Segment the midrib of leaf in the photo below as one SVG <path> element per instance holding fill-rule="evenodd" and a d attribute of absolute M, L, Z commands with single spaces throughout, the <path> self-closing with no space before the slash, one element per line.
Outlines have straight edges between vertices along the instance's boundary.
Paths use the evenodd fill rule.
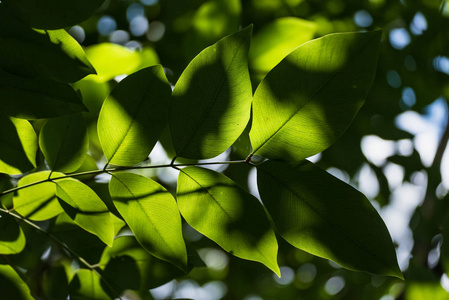
<path fill-rule="evenodd" d="M 374 257 L 379 258 L 381 257 L 375 254 L 377 253 L 372 253 L 367 247 L 356 240 L 349 235 L 344 232 L 341 228 L 326 218 L 322 216 L 314 206 L 309 202 L 296 193 L 295 191 L 274 176 L 267 172 L 261 169 L 257 169 L 264 172 L 264 173 L 272 178 L 285 188 L 291 192 L 316 214 L 319 218 L 333 228 L 358 247 L 364 252 L 366 252 L 370 257 Z M 378 261 L 382 263 L 384 267 L 391 270 L 390 267 L 385 264 L 385 262 L 379 259 Z"/>
<path fill-rule="evenodd" d="M 207 116 L 213 107 L 224 84 L 226 79 L 227 79 L 229 70 L 233 64 L 234 61 L 237 54 L 240 50 L 242 44 L 244 43 L 245 39 L 243 38 L 240 42 L 238 46 L 236 51 L 234 53 L 231 62 L 226 70 L 226 71 L 219 85 L 219 87 L 215 94 L 211 103 L 208 107 L 208 109 L 203 113 L 202 113 L 202 117 L 199 123 L 194 129 L 194 132 L 188 139 L 181 148 L 178 155 L 181 155 L 184 150 L 193 138 L 195 136 L 198 134 L 198 128 L 201 128 L 207 117 L 203 117 L 205 115 Z"/>
<path fill-rule="evenodd" d="M 324 87 L 326 85 L 335 77 L 344 70 L 338 70 L 334 72 L 325 80 L 325 81 L 313 92 L 311 96 L 310 96 L 306 99 L 306 103 L 298 108 L 296 110 L 275 132 L 265 141 L 258 147 L 253 151 L 253 155 L 254 154 L 261 148 L 271 140 L 276 134 L 282 130 L 285 126 L 297 113 L 311 102 L 317 93 L 321 91 Z M 368 43 L 366 43 L 354 56 L 350 56 L 349 63 L 350 63 L 361 54 L 366 47 L 367 47 Z"/>

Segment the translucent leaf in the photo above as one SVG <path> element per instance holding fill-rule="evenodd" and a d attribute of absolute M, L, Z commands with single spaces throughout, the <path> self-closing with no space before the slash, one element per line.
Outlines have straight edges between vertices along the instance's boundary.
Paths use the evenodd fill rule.
<path fill-rule="evenodd" d="M 178 156 L 186 158 L 211 158 L 220 154 L 233 144 L 246 127 L 249 119 L 252 93 L 247 64 L 247 56 L 252 29 L 252 25 L 243 30 L 224 38 L 201 52 L 198 56 L 194 58 L 184 71 L 175 86 L 172 97 L 169 125 L 174 147 Z"/>
<path fill-rule="evenodd" d="M 166 261 L 170 262 L 185 272 L 187 264 L 187 256 L 186 247 L 183 239 L 182 232 L 181 218 L 175 200 L 171 194 L 155 181 L 139 175 L 130 173 L 119 173 L 113 175 L 109 186 L 110 194 L 117 209 L 123 217 L 141 245 L 148 251 L 155 256 Z"/>
<path fill-rule="evenodd" d="M 13 193 L 8 193 L 0 197 L 0 207 L 7 209 L 9 209 L 13 207 L 13 203 L 12 201 L 13 197 Z M 9 176 L 0 174 L 0 192 L 3 192 L 13 188 L 11 181 Z"/>
<path fill-rule="evenodd" d="M 32 125 L 26 120 L 17 119 L 12 117 L 0 116 L 0 173 L 5 173 L 11 175 L 16 175 L 24 173 L 36 167 L 37 137 Z"/>
<path fill-rule="evenodd" d="M 13 217 L 8 214 L 0 212 L 0 254 L 15 254 L 19 253 L 24 249 L 26 242 L 25 236 L 21 228 L 17 222 L 14 217 Z"/>
<path fill-rule="evenodd" d="M 353 33 L 333 34 L 304 44 L 292 52 L 265 77 L 256 90 L 253 102 L 253 122 L 250 136 L 253 147 L 253 153 L 271 159 L 299 162 L 303 159 L 323 151 L 335 142 L 338 137 L 345 131 L 362 105 L 373 80 L 377 62 L 377 56 L 381 32 L 377 31 L 366 33 Z"/>
<path fill-rule="evenodd" d="M 91 270 L 85 269 L 80 269 L 76 274 L 70 283 L 69 288 L 69 294 L 71 300 L 110 300 L 111 298 L 103 288 L 100 282 L 100 276 Z M 118 294 L 114 296 L 119 296 Z"/>
<path fill-rule="evenodd" d="M 10 13 L 0 6 L 0 46 L 0 67 L 10 73 L 27 77 L 38 77 L 50 79 L 61 82 L 74 82 L 89 74 L 94 74 L 95 71 L 87 59 L 83 50 L 79 44 L 63 29 L 57 30 L 39 30 L 31 28 L 13 18 Z"/>
<path fill-rule="evenodd" d="M 112 246 L 114 235 L 114 228 L 111 214 L 104 203 L 96 194 L 96 193 L 87 186 L 81 182 L 73 179 L 64 179 L 62 180 L 55 181 L 57 187 L 56 194 L 64 210 L 74 221 L 74 222 L 87 231 L 98 236 L 103 242 L 109 246 Z"/>
<path fill-rule="evenodd" d="M 259 262 L 265 265 L 280 276 L 280 272 L 277 262 L 277 256 L 278 246 L 275 235 L 262 206 L 256 198 L 241 188 L 231 180 L 225 176 L 212 170 L 195 167 L 188 167 L 181 170 L 178 181 L 177 198 L 179 209 L 182 215 L 189 224 L 198 231 L 215 242 L 228 252 L 240 258 Z"/>
<path fill-rule="evenodd" d="M 160 134 L 166 125 L 169 99 L 171 90 L 163 71 L 162 66 L 158 65 L 141 70 L 129 76 L 120 82 L 112 91 L 110 95 L 105 101 L 101 110 L 98 122 L 98 133 L 100 141 L 106 157 L 111 164 L 122 165 L 134 165 L 144 160 L 148 156 L 158 139 Z"/>
<path fill-rule="evenodd" d="M 397 263 L 395 249 L 388 231 L 382 219 L 363 194 L 319 168 L 309 161 L 305 160 L 297 165 L 291 165 L 283 162 L 267 161 L 257 166 L 258 174 L 257 178 L 260 195 L 281 236 L 294 246 L 315 255 L 332 260 L 344 267 L 351 270 L 364 271 L 380 275 L 394 276 L 403 279 L 402 275 Z"/>
<path fill-rule="evenodd" d="M 26 284 L 22 279 L 10 265 L 4 264 L 3 259 L 0 263 L 0 285 L 2 288 L 2 298 L 6 299 L 23 300 L 34 300 L 30 293 L 30 290 Z"/>
<path fill-rule="evenodd" d="M 31 220 L 40 221 L 50 219 L 63 212 L 62 206 L 60 206 L 56 197 L 56 185 L 52 182 L 46 182 L 37 184 L 18 190 L 16 195 L 14 196 L 13 201 L 15 211 L 25 217 Z M 18 187 L 30 184 L 43 180 L 48 180 L 51 171 L 43 171 L 30 174 L 20 179 L 17 185 Z M 51 177 L 53 178 L 63 176 L 65 175 L 57 172 L 53 172 Z"/>
<path fill-rule="evenodd" d="M 86 125 L 83 116 L 80 114 L 77 114 L 48 120 L 41 130 L 39 138 L 39 144 L 42 151 L 48 164 L 52 170 L 68 173 L 73 172 L 79 168 L 84 163 L 88 148 L 88 139 Z"/>
<path fill-rule="evenodd" d="M 42 0 L 38 1 L 30 0 L 3 0 L 2 3 L 15 15 L 28 25 L 35 28 L 46 29 L 57 29 L 76 25 L 87 19 L 100 7 L 104 0 L 83 0 L 71 1 L 49 0 Z"/>

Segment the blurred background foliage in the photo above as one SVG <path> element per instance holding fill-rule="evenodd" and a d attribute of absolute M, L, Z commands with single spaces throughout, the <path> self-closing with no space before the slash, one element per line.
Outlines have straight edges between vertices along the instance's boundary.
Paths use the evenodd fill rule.
<path fill-rule="evenodd" d="M 304 42 L 331 33 L 383 29 L 383 35 L 376 78 L 365 105 L 349 129 L 334 146 L 313 158 L 321 167 L 364 192 L 384 218 L 397 246 L 399 262 L 407 281 L 348 271 L 335 264 L 300 251 L 280 240 L 279 264 L 283 275 L 280 279 L 261 265 L 232 257 L 187 226 L 184 233 L 189 244 L 196 249 L 207 267 L 193 269 L 188 275 L 176 274 L 177 280 L 163 274 L 153 274 L 154 282 L 164 284 L 145 297 L 159 299 L 177 298 L 266 300 L 273 299 L 449 299 L 449 245 L 444 239 L 449 240 L 448 194 L 449 184 L 449 157 L 444 156 L 448 141 L 449 55 L 449 1 L 431 0 L 196 0 L 185 1 L 165 0 L 106 0 L 93 16 L 79 25 L 66 29 L 84 48 L 98 75 L 90 75 L 72 85 L 81 93 L 89 112 L 85 114 L 90 134 L 90 156 L 80 171 L 93 169 L 104 163 L 96 131 L 96 121 L 103 101 L 116 82 L 128 74 L 153 64 L 162 64 L 170 82 L 174 84 L 191 59 L 203 49 L 221 38 L 253 23 L 254 31 L 249 57 L 250 72 L 254 90 L 267 72 L 292 50 Z M 73 275 L 61 276 L 68 267 L 64 258 L 54 257 L 45 265 L 35 263 L 48 246 L 35 232 L 27 232 L 27 249 L 18 259 L 17 264 L 36 273 L 35 294 L 50 295 L 61 291 L 56 286 L 67 285 Z M 74 248 L 94 262 L 99 260 L 102 249 L 82 249 L 86 233 L 80 233 L 69 221 L 57 218 L 54 234 L 71 234 Z M 223 171 L 243 187 L 255 192 L 254 172 L 246 165 L 231 165 Z M 247 130 L 225 155 L 233 159 L 244 159 L 250 152 Z M 159 145 L 150 157 L 150 162 L 170 161 L 170 142 L 165 135 L 161 140 L 166 152 Z M 166 170 L 146 172 L 170 190 L 175 188 L 175 178 Z M 104 199 L 108 199 L 106 183 L 86 178 L 86 182 Z M 147 262 L 155 268 L 165 269 L 159 262 Z M 134 259 L 144 254 L 132 253 Z M 34 125 L 39 128 L 39 120 Z"/>

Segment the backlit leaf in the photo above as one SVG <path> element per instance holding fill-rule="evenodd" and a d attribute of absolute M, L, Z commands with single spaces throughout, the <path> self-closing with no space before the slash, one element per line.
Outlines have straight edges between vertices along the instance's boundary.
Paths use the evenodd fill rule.
<path fill-rule="evenodd" d="M 79 269 L 70 283 L 69 288 L 70 300 L 110 300 L 111 298 L 107 293 L 102 287 L 99 275 L 92 270 L 84 269 Z M 114 296 L 119 296 L 118 294 Z"/>
<path fill-rule="evenodd" d="M 84 162 L 88 148 L 88 140 L 87 131 L 84 119 L 81 114 L 72 115 L 48 120 L 47 122 L 41 130 L 39 138 L 39 144 L 42 151 L 48 164 L 52 170 L 68 173 L 73 172 L 79 168 Z"/>
<path fill-rule="evenodd" d="M 0 262 L 0 285 L 2 288 L 2 298 L 6 299 L 23 300 L 35 300 L 31 295 L 29 287 L 26 284 L 13 268 L 10 265 L 4 264 L 2 259 Z"/>
<path fill-rule="evenodd" d="M 246 127 L 249 119 L 252 93 L 247 64 L 247 56 L 252 29 L 252 25 L 243 30 L 226 37 L 204 50 L 196 57 L 192 61 L 184 71 L 175 86 L 172 97 L 169 125 L 174 147 L 178 156 L 186 158 L 211 158 L 220 154 L 233 144 Z"/>
<path fill-rule="evenodd" d="M 117 209 L 123 217 L 141 245 L 148 251 L 155 256 L 166 261 L 170 262 L 182 270 L 186 271 L 187 261 L 187 256 L 186 247 L 182 235 L 182 231 L 181 218 L 175 200 L 171 194 L 160 185 L 154 181 L 140 175 L 129 173 L 119 173 L 113 175 L 109 186 L 110 194 Z"/>
<path fill-rule="evenodd" d="M 57 187 L 56 194 L 64 210 L 74 221 L 74 222 L 87 231 L 96 235 L 108 246 L 112 246 L 112 242 L 114 237 L 114 228 L 111 214 L 104 203 L 96 194 L 96 193 L 87 186 L 81 182 L 73 179 L 63 179 L 55 182 Z"/>
<path fill-rule="evenodd" d="M 37 184 L 18 190 L 13 199 L 14 208 L 16 212 L 29 219 L 39 221 L 50 219 L 63 212 L 62 206 L 60 206 L 56 197 L 56 185 L 52 182 L 46 182 Z M 49 179 L 50 171 L 42 171 L 40 172 L 32 173 L 20 179 L 17 185 L 18 187 Z M 64 174 L 57 172 L 53 172 L 51 177 L 53 178 L 63 176 Z"/>
<path fill-rule="evenodd" d="M 26 120 L 18 119 L 12 117 L 0 116 L 0 173 L 5 173 L 11 175 L 16 175 L 24 173 L 36 167 L 37 137 L 32 125 Z"/>
<path fill-rule="evenodd" d="M 349 125 L 362 105 L 374 77 L 381 31 L 365 33 L 351 33 L 333 34 L 305 43 L 292 52 L 273 69 L 268 74 L 260 84 L 255 93 L 253 103 L 253 121 L 250 136 L 253 147 L 253 153 L 271 159 L 291 161 L 300 161 L 305 158 L 321 152 L 333 144 Z"/>
<path fill-rule="evenodd" d="M 258 186 L 261 198 L 272 218 L 274 223 L 282 237 L 294 246 L 315 255 L 332 260 L 350 270 L 364 271 L 380 275 L 394 276 L 403 279 L 402 275 L 397 263 L 395 250 L 388 231 L 382 219 L 363 194 L 319 168 L 309 161 L 305 160 L 295 166 L 284 162 L 268 161 L 257 166 L 258 174 Z"/>
<path fill-rule="evenodd" d="M 21 252 L 24 248 L 26 243 L 25 236 L 21 228 L 14 217 L 13 217 L 8 214 L 0 212 L 0 254 L 16 254 Z"/>
<path fill-rule="evenodd" d="M 215 242 L 228 252 L 238 257 L 262 263 L 280 276 L 280 272 L 277 262 L 277 255 L 278 247 L 275 235 L 262 206 L 256 198 L 244 190 L 231 180 L 225 176 L 212 170 L 195 167 L 188 167 L 181 170 L 178 181 L 177 198 L 179 209 L 182 215 L 189 224 L 198 231 Z"/>
<path fill-rule="evenodd" d="M 110 95 L 105 101 L 101 110 L 98 122 L 98 133 L 100 141 L 106 157 L 111 164 L 130 166 L 136 164 L 142 161 L 148 156 L 158 139 L 160 134 L 165 127 L 167 120 L 168 106 L 171 90 L 163 71 L 162 66 L 158 65 L 141 70 L 129 76 L 120 82 L 112 91 Z"/>

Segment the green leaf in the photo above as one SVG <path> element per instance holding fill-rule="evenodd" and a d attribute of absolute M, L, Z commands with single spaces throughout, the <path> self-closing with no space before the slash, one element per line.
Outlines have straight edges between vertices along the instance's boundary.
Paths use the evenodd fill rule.
<path fill-rule="evenodd" d="M 69 288 L 69 294 L 71 300 L 110 300 L 111 298 L 103 288 L 100 282 L 100 278 L 98 274 L 91 270 L 85 269 L 80 269 L 76 274 L 70 283 Z M 119 296 L 118 294 L 114 296 Z"/>
<path fill-rule="evenodd" d="M 243 30 L 224 38 L 201 52 L 198 56 L 194 58 L 184 71 L 175 86 L 172 97 L 169 126 L 177 156 L 188 158 L 211 158 L 220 154 L 233 144 L 246 127 L 249 119 L 252 94 L 247 63 L 247 56 L 252 28 L 252 25 Z"/>
<path fill-rule="evenodd" d="M 141 245 L 148 251 L 155 256 L 171 263 L 185 272 L 187 263 L 187 256 L 186 247 L 183 239 L 181 219 L 175 200 L 171 194 L 164 188 L 154 181 L 145 177 L 131 173 L 119 173 L 113 175 L 109 186 L 110 194 L 117 209 L 123 217 Z"/>
<path fill-rule="evenodd" d="M 287 17 L 277 19 L 262 28 L 252 39 L 248 57 L 251 70 L 262 77 L 272 69 L 286 56 L 293 50 L 300 45 L 312 39 L 315 33 L 317 26 L 312 22 L 297 18 L 291 17 Z"/>
<path fill-rule="evenodd" d="M 177 199 L 180 212 L 187 222 L 198 231 L 215 242 L 228 252 L 240 258 L 260 262 L 272 270 L 280 277 L 280 272 L 277 262 L 277 256 L 278 246 L 275 235 L 262 206 L 256 198 L 241 188 L 231 180 L 225 176 L 212 170 L 195 167 L 188 167 L 181 170 L 178 180 Z"/>
<path fill-rule="evenodd" d="M 366 33 L 346 33 L 329 35 L 302 45 L 292 52 L 265 77 L 256 90 L 253 102 L 253 122 L 250 136 L 253 147 L 253 153 L 271 159 L 299 162 L 303 159 L 318 153 L 324 150 L 334 143 L 350 124 L 362 105 L 373 80 L 377 62 L 377 56 L 381 32 L 377 31 Z"/>
<path fill-rule="evenodd" d="M 129 76 L 120 82 L 112 91 L 110 95 L 105 101 L 101 110 L 98 122 L 98 133 L 100 141 L 106 157 L 109 163 L 119 165 L 134 165 L 144 160 L 148 156 L 158 139 L 160 134 L 166 125 L 167 120 L 168 106 L 171 90 L 163 71 L 162 66 L 158 65 L 141 70 Z"/>
<path fill-rule="evenodd" d="M 63 212 L 62 206 L 60 206 L 56 197 L 56 185 L 52 182 L 46 182 L 35 184 L 36 182 L 47 180 L 50 174 L 50 171 L 43 171 L 30 174 L 20 179 L 17 185 L 19 187 L 31 184 L 34 184 L 34 185 L 18 190 L 16 195 L 14 196 L 13 201 L 15 211 L 25 217 L 31 220 L 40 221 L 50 219 Z M 63 176 L 64 174 L 57 172 L 53 172 L 51 178 Z"/>
<path fill-rule="evenodd" d="M 0 68 L 0 115 L 4 115 L 27 119 L 51 118 L 86 111 L 86 108 L 77 94 L 69 84 L 57 82 L 51 79 L 37 78 L 24 78 L 12 75 L 4 72 Z"/>
<path fill-rule="evenodd" d="M 382 219 L 363 194 L 319 168 L 309 161 L 305 160 L 299 164 L 293 165 L 284 162 L 268 161 L 257 166 L 258 174 L 258 185 L 261 198 L 272 218 L 274 223 L 282 237 L 294 246 L 315 255 L 332 260 L 349 270 L 364 271 L 380 275 L 394 276 L 403 279 L 402 275 L 397 263 L 395 250 L 388 231 Z"/>
<path fill-rule="evenodd" d="M 0 285 L 2 288 L 2 298 L 6 299 L 23 300 L 35 300 L 31 295 L 29 287 L 26 284 L 22 279 L 10 265 L 4 264 L 2 259 L 0 262 Z"/>
<path fill-rule="evenodd" d="M 4 195 L 0 196 L 0 206 L 1 208 L 10 209 L 14 206 L 12 201 L 13 197 L 13 193 L 11 192 Z M 3 192 L 12 189 L 13 187 L 11 180 L 9 176 L 0 174 L 0 192 Z"/>
<path fill-rule="evenodd" d="M 3 0 L 2 3 L 15 15 L 22 21 L 31 27 L 43 29 L 57 29 L 76 25 L 87 19 L 100 7 L 104 0 L 83 0 L 71 1 L 49 0 L 42 0 L 38 1 L 32 0 Z"/>
<path fill-rule="evenodd" d="M 95 74 L 95 71 L 87 59 L 83 50 L 79 44 L 63 29 L 57 30 L 39 30 L 31 28 L 13 18 L 10 13 L 0 6 L 0 45 L 0 67 L 10 73 L 27 77 L 38 77 L 50 79 L 61 82 L 74 82 L 84 77 L 89 74 Z"/>
<path fill-rule="evenodd" d="M 6 213 L 0 212 L 0 254 L 15 254 L 19 253 L 24 249 L 26 242 L 25 236 L 21 228 L 15 219 L 15 218 Z"/>
<path fill-rule="evenodd" d="M 49 120 L 47 122 L 41 130 L 39 138 L 39 145 L 49 166 L 53 170 L 68 173 L 76 171 L 84 162 L 88 148 L 88 138 L 86 126 L 83 116 L 79 113 L 74 115 L 66 116 Z"/>
<path fill-rule="evenodd" d="M 56 194 L 64 210 L 74 221 L 74 222 L 87 231 L 98 236 L 103 242 L 109 246 L 112 246 L 114 235 L 114 227 L 111 214 L 102 200 L 98 197 L 96 193 L 87 186 L 81 182 L 73 179 L 63 179 L 55 182 L 57 187 Z"/>
<path fill-rule="evenodd" d="M 24 173 L 36 167 L 37 137 L 32 125 L 28 121 L 14 118 L 12 117 L 0 116 L 0 173 L 5 173 L 11 175 L 16 175 Z"/>

